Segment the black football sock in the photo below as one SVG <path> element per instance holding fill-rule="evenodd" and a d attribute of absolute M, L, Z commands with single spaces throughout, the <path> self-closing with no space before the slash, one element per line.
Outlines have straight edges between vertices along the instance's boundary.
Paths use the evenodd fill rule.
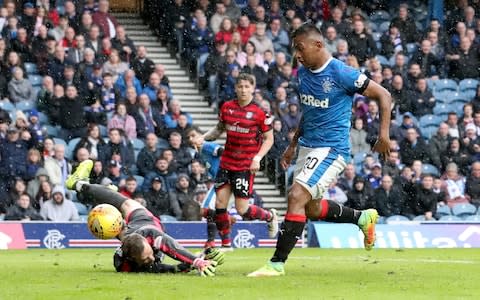
<path fill-rule="evenodd" d="M 320 219 L 330 222 L 337 223 L 348 223 L 357 224 L 361 214 L 361 211 L 350 208 L 342 205 L 334 201 L 330 200 L 321 200 L 321 204 L 322 210 L 320 217 Z"/>
<path fill-rule="evenodd" d="M 297 241 L 301 238 L 306 221 L 306 215 L 301 215 L 291 214 L 287 213 L 284 221 L 281 225 L 279 232 L 275 253 L 271 259 L 271 262 L 280 262 L 284 263 L 287 259 L 290 253 L 295 246 Z"/>
<path fill-rule="evenodd" d="M 84 195 L 86 199 L 91 199 L 95 205 L 104 203 L 112 205 L 120 210 L 122 205 L 128 198 L 119 193 L 112 190 L 105 186 L 97 184 L 83 184 L 80 192 Z"/>

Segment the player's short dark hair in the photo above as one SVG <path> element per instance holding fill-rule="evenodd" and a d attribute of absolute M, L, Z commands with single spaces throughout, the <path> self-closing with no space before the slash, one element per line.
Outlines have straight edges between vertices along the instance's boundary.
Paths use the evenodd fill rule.
<path fill-rule="evenodd" d="M 313 34 L 311 33 L 317 34 L 321 36 L 323 36 L 322 33 L 319 28 L 318 28 L 312 23 L 307 22 L 305 23 L 304 23 L 298 28 L 292 32 L 291 37 L 292 40 L 299 36 L 304 35 Z"/>
<path fill-rule="evenodd" d="M 256 86 L 256 81 L 255 76 L 252 75 L 247 73 L 240 73 L 237 78 L 236 80 L 236 84 L 239 84 L 241 80 L 242 81 L 247 81 L 254 86 Z"/>
<path fill-rule="evenodd" d="M 121 248 L 124 256 L 129 259 L 134 259 L 138 257 L 143 253 L 144 249 L 144 237 L 137 233 L 133 233 L 128 235 L 123 239 Z"/>

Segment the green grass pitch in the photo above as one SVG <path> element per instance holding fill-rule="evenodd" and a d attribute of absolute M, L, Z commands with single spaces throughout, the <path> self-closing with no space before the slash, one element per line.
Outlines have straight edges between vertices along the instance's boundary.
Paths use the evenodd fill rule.
<path fill-rule="evenodd" d="M 295 249 L 286 267 L 287 275 L 279 278 L 248 278 L 244 276 L 259 267 L 271 256 L 273 249 L 243 249 L 228 253 L 226 263 L 218 268 L 217 276 L 213 278 L 204 278 L 193 274 L 171 275 L 147 274 L 122 274 L 114 272 L 112 265 L 112 249 L 101 249 L 25 250 L 0 252 L 0 299 L 50 299 L 195 299 L 408 299 L 480 299 L 480 250 L 476 249 L 376 249 L 370 252 L 362 250 L 331 250 L 310 248 L 306 249 Z"/>

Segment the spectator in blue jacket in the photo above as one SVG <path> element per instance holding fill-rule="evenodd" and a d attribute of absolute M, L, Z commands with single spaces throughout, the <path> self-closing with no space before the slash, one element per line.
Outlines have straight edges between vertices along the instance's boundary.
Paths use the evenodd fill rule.
<path fill-rule="evenodd" d="M 145 86 L 142 91 L 142 93 L 146 94 L 152 102 L 156 101 L 158 88 L 159 89 L 161 86 L 161 80 L 158 74 L 154 72 L 150 75 L 149 81 Z M 173 97 L 172 96 L 170 89 L 168 89 L 168 91 L 169 97 Z"/>
<path fill-rule="evenodd" d="M 119 76 L 119 77 L 115 83 L 115 87 L 117 88 L 120 93 L 120 97 L 125 98 L 126 96 L 126 92 L 127 88 L 131 86 L 135 88 L 137 94 L 140 94 L 142 91 L 142 86 L 140 80 L 135 76 L 135 72 L 133 70 L 129 69 L 121 76 Z"/>
<path fill-rule="evenodd" d="M 193 121 L 191 115 L 186 112 L 182 111 L 180 102 L 176 99 L 172 99 L 169 104 L 169 110 L 165 115 L 165 122 L 166 126 L 168 129 L 172 129 L 177 127 L 177 121 L 180 115 L 186 115 L 187 117 L 187 123 L 188 125 L 192 125 Z"/>

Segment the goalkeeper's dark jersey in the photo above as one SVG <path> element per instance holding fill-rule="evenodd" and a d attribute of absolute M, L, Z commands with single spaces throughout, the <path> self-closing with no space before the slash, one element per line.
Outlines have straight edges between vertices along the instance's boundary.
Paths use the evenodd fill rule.
<path fill-rule="evenodd" d="M 165 254 L 190 266 L 197 257 L 184 249 L 171 237 L 166 234 L 160 221 L 160 220 L 145 208 L 138 208 L 133 211 L 126 217 L 125 221 L 127 225 L 125 236 L 134 233 L 139 234 L 146 238 L 147 241 L 152 248 L 156 257 L 159 255 Z"/>
<path fill-rule="evenodd" d="M 162 263 L 164 256 L 162 252 L 158 251 L 155 255 L 155 260 L 153 264 L 145 266 L 140 266 L 134 262 L 125 258 L 123 255 L 121 247 L 118 247 L 115 252 L 113 259 L 114 266 L 117 272 L 136 272 L 159 273 L 169 273 L 188 272 L 191 270 L 191 266 L 187 264 L 170 265 Z"/>

